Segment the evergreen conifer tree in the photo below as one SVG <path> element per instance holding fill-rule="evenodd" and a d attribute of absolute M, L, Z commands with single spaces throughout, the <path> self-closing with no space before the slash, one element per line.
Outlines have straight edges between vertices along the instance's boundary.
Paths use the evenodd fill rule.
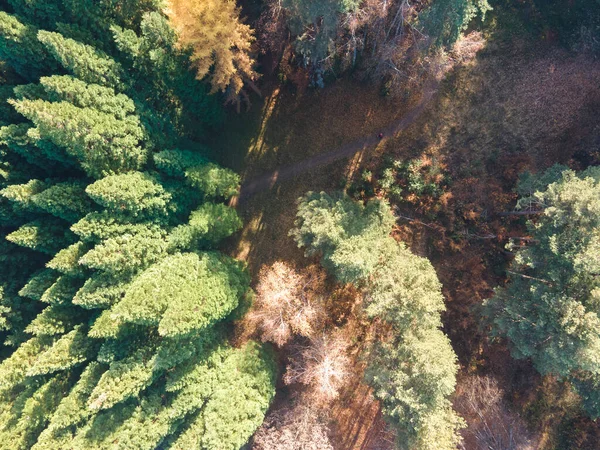
<path fill-rule="evenodd" d="M 226 324 L 237 314 L 241 300 L 248 294 L 250 280 L 242 264 L 218 252 L 218 242 L 242 226 L 236 212 L 221 202 L 238 191 L 239 177 L 192 150 L 177 150 L 179 138 L 197 134 L 182 119 L 184 108 L 197 108 L 198 118 L 213 100 L 207 100 L 205 86 L 196 91 L 196 103 L 178 96 L 197 87 L 185 53 L 161 38 L 173 33 L 155 1 L 10 0 L 15 16 L 0 11 L 0 58 L 15 71 L 16 85 L 2 91 L 2 99 L 11 110 L 0 127 L 0 296 L 0 448 L 21 449 L 113 448 L 134 449 L 177 448 L 238 449 L 260 424 L 274 394 L 275 370 L 271 353 L 251 341 L 239 349 L 229 345 Z"/>
<path fill-rule="evenodd" d="M 512 355 L 517 358 L 530 358 L 538 372 L 573 380 L 576 388 L 582 395 L 584 405 L 592 418 L 600 417 L 600 363 L 598 356 L 600 349 L 600 290 L 598 253 L 600 249 L 600 170 L 595 166 L 577 174 L 563 166 L 555 166 L 546 172 L 536 176 L 525 173 L 518 186 L 521 197 L 517 206 L 531 208 L 536 212 L 526 225 L 532 238 L 526 247 L 519 249 L 511 266 L 509 283 L 504 287 L 497 289 L 495 295 L 484 303 L 484 315 L 490 320 L 492 335 L 506 337 L 510 342 Z"/>
<path fill-rule="evenodd" d="M 291 232 L 300 247 L 306 247 L 306 254 L 320 254 L 322 263 L 341 283 L 351 282 L 364 289 L 367 300 L 365 307 L 367 317 L 385 322 L 389 328 L 384 339 L 369 351 L 366 379 L 374 389 L 375 396 L 382 402 L 384 415 L 397 432 L 399 447 L 405 449 L 454 449 L 460 440 L 458 431 L 464 423 L 452 408 L 449 398 L 455 389 L 457 366 L 456 357 L 448 339 L 441 330 L 440 314 L 444 309 L 441 287 L 430 261 L 412 254 L 402 243 L 396 242 L 390 235 L 395 221 L 388 204 L 379 200 L 373 200 L 364 205 L 352 200 L 344 194 L 310 193 L 300 199 L 295 230 Z"/>

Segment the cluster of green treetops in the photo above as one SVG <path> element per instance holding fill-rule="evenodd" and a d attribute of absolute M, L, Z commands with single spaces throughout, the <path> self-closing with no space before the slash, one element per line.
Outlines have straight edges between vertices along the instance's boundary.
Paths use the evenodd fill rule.
<path fill-rule="evenodd" d="M 384 414 L 397 433 L 399 448 L 440 450 L 456 448 L 459 441 L 458 431 L 464 423 L 453 409 L 449 398 L 454 391 L 458 366 L 455 354 L 448 339 L 441 330 L 440 314 L 445 308 L 440 283 L 433 267 L 427 259 L 415 255 L 390 235 L 395 219 L 388 204 L 377 199 L 364 204 L 354 201 L 344 194 L 309 193 L 299 200 L 296 228 L 291 232 L 300 247 L 306 247 L 308 254 L 320 254 L 323 266 L 341 283 L 352 283 L 365 290 L 365 310 L 368 317 L 381 323 L 381 332 L 376 345 L 365 354 L 368 363 L 366 378 L 383 406 Z"/>
<path fill-rule="evenodd" d="M 269 351 L 252 342 L 238 349 L 228 344 L 226 323 L 242 313 L 249 290 L 249 277 L 240 263 L 214 250 L 219 241 L 242 226 L 236 212 L 223 203 L 238 190 L 239 177 L 186 147 L 203 127 L 216 123 L 220 114 L 214 99 L 188 68 L 187 53 L 175 47 L 175 36 L 154 0 L 11 0 L 0 2 L 0 59 L 4 62 L 0 92 L 0 295 L 0 449 L 21 449 L 238 449 L 261 423 L 274 393 L 275 366 Z"/>
<path fill-rule="evenodd" d="M 284 11 L 285 22 L 294 40 L 295 51 L 301 56 L 305 65 L 319 66 L 330 58 L 338 58 L 342 66 L 345 59 L 350 59 L 353 65 L 360 59 L 370 59 L 379 52 L 388 44 L 398 47 L 406 26 L 412 27 L 435 48 L 451 47 L 477 16 L 484 19 L 487 12 L 492 9 L 487 0 L 438 0 L 416 3 L 399 0 L 373 0 L 368 2 L 360 0 L 282 0 L 270 1 L 271 7 Z M 383 61 L 387 56 L 381 55 L 375 58 Z M 413 5 L 417 7 L 415 11 L 410 10 Z"/>
<path fill-rule="evenodd" d="M 556 165 L 541 175 L 524 174 L 519 184 L 520 199 L 518 206 L 534 212 L 526 225 L 530 238 L 527 245 L 518 249 L 510 269 L 508 285 L 498 289 L 494 297 L 485 303 L 483 312 L 489 319 L 493 335 L 507 338 L 515 358 L 529 358 L 541 374 L 551 374 L 570 381 L 581 396 L 584 408 L 593 419 L 600 417 L 600 170 L 597 166 L 578 173 L 563 166 Z"/>

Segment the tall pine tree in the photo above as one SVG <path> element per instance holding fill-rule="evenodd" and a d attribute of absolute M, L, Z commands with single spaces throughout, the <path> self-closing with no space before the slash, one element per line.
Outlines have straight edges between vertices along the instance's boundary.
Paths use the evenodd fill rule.
<path fill-rule="evenodd" d="M 240 177 L 193 151 L 178 149 L 179 138 L 195 137 L 198 123 L 212 102 L 187 66 L 187 54 L 174 48 L 174 35 L 154 1 L 10 0 L 11 9 L 0 13 L 0 57 L 13 72 L 14 86 L 8 86 L 2 97 L 8 107 L 0 132 L 0 333 L 0 449 L 134 448 L 139 449 L 171 448 L 240 449 L 260 424 L 274 394 L 275 367 L 269 350 L 251 342 L 238 349 L 228 343 L 227 322 L 237 315 L 250 281 L 242 264 L 217 251 L 219 241 L 238 230 L 242 223 L 236 213 L 222 202 L 237 191 Z M 194 102 L 179 96 L 198 87 Z M 189 123 L 182 119 L 189 109 L 197 114 Z"/>
<path fill-rule="evenodd" d="M 520 181 L 518 188 L 521 195 L 518 206 L 534 211 L 526 226 L 531 237 L 526 247 L 518 249 L 510 268 L 508 284 L 496 290 L 495 296 L 484 303 L 484 315 L 489 319 L 492 335 L 506 337 L 510 343 L 512 355 L 517 358 L 529 358 L 540 373 L 553 375 L 574 381 L 575 387 L 582 395 L 585 408 L 593 418 L 600 417 L 600 282 L 600 262 L 598 257 L 600 249 L 600 171 L 596 166 L 577 174 L 563 166 L 554 166 L 545 173 L 538 175 L 526 174 Z"/>
<path fill-rule="evenodd" d="M 368 317 L 384 322 L 386 331 L 365 356 L 367 361 L 366 379 L 373 388 L 375 396 L 382 402 L 384 414 L 397 433 L 398 448 L 432 450 L 455 449 L 460 440 L 458 432 L 464 423 L 453 409 L 449 398 L 454 391 L 458 367 L 455 354 L 448 339 L 441 330 L 440 313 L 445 309 L 440 283 L 430 261 L 412 254 L 402 243 L 396 242 L 390 235 L 395 219 L 387 203 L 374 199 L 365 205 L 350 199 L 346 194 L 308 193 L 299 200 L 296 228 L 291 232 L 299 246 L 306 248 L 307 253 L 320 255 L 322 264 L 342 283 L 353 283 L 364 290 L 366 301 L 365 310 Z"/>

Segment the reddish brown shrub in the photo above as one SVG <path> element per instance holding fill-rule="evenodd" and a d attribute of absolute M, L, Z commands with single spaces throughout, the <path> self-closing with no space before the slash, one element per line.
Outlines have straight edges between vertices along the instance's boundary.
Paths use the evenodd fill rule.
<path fill-rule="evenodd" d="M 515 413 L 509 409 L 503 400 L 503 392 L 498 386 L 497 382 L 492 377 L 472 376 L 460 382 L 457 390 L 456 409 L 467 421 L 468 427 L 464 430 L 465 440 L 463 444 L 463 449 L 492 449 L 515 450 L 531 450 L 535 447 L 532 436 L 528 431 L 522 419 Z"/>
<path fill-rule="evenodd" d="M 292 406 L 285 406 L 270 413 L 254 436 L 252 450 L 334 450 L 328 436 L 329 430 L 325 419 L 319 409 L 312 406 L 306 401 L 302 401 Z"/>

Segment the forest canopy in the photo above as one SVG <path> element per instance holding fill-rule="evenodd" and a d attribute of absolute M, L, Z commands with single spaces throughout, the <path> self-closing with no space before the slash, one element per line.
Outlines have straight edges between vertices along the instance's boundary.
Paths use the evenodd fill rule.
<path fill-rule="evenodd" d="M 182 138 L 195 136 L 219 117 L 218 107 L 188 65 L 189 54 L 175 47 L 175 34 L 152 2 L 94 2 L 84 13 L 64 2 L 14 2 L 9 12 L 0 12 L 0 56 L 13 71 L 3 99 L 15 110 L 2 118 L 1 183 L 2 320 L 3 360 L 0 366 L 0 447 L 9 449 L 108 448 L 174 448 L 238 449 L 260 424 L 273 396 L 276 369 L 270 352 L 252 341 L 237 349 L 228 344 L 226 324 L 245 301 L 251 281 L 243 265 L 215 249 L 219 241 L 237 231 L 242 224 L 235 211 L 223 203 L 238 191 L 239 176 L 180 144 Z"/>
<path fill-rule="evenodd" d="M 590 449 L 600 441 L 600 124 L 600 0 L 0 0 L 0 450 L 112 449 L 305 450 Z"/>

